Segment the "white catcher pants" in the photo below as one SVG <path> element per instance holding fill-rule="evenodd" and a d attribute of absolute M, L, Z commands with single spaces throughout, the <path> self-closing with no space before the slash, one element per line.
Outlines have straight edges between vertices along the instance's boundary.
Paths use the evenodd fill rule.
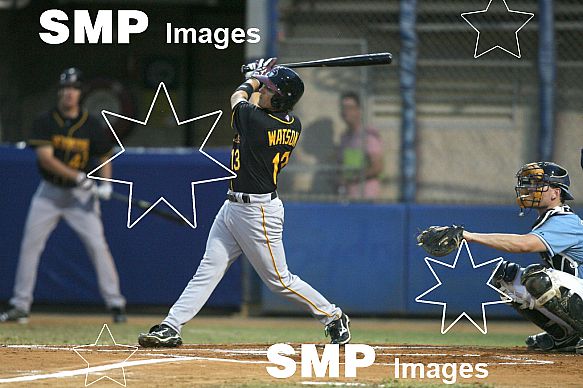
<path fill-rule="evenodd" d="M 203 258 L 194 276 L 189 282 L 179 298 L 172 307 L 162 323 L 169 325 L 178 331 L 199 312 L 232 263 L 243 253 L 270 290 L 281 295 L 290 300 L 306 307 L 315 318 L 325 325 L 340 317 L 343 313 L 339 308 L 332 304 L 310 285 L 288 271 L 282 237 L 284 218 L 284 208 L 281 199 L 277 198 L 264 203 L 242 203 L 226 201 L 219 211 L 210 230 Z"/>
<path fill-rule="evenodd" d="M 550 311 L 544 307 L 536 306 L 536 299 L 527 290 L 525 286 L 521 284 L 521 278 L 525 268 L 521 268 L 518 272 L 514 280 L 510 283 L 502 282 L 502 291 L 511 298 L 513 302 L 520 304 L 521 308 L 537 310 L 551 320 L 567 330 L 568 334 L 574 329 L 567 323 Z M 583 280 L 568 273 L 550 268 L 545 271 L 550 277 L 555 288 L 564 287 L 579 295 L 583 300 Z"/>

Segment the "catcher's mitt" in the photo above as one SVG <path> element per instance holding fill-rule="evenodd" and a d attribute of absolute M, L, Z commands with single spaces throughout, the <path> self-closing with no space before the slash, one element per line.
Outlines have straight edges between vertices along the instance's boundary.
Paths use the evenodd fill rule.
<path fill-rule="evenodd" d="M 454 250 L 459 247 L 463 239 L 463 235 L 464 227 L 453 225 L 451 226 L 432 226 L 420 233 L 417 237 L 418 245 L 431 255 L 437 257 L 446 256 Z"/>

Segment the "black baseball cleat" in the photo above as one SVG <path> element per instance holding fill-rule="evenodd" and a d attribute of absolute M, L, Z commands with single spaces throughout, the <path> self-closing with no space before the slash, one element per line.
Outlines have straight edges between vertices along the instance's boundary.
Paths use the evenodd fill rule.
<path fill-rule="evenodd" d="M 547 332 L 543 332 L 538 334 L 527 337 L 526 344 L 529 349 L 545 351 L 568 352 L 575 352 L 577 347 L 581 339 L 578 334 L 573 334 L 561 339 L 556 339 Z"/>
<path fill-rule="evenodd" d="M 28 323 L 28 313 L 13 306 L 11 306 L 5 311 L 0 314 L 0 322 L 17 322 L 23 324 Z"/>
<path fill-rule="evenodd" d="M 330 336 L 331 340 L 330 344 L 336 344 L 343 345 L 347 344 L 351 340 L 350 325 L 350 319 L 346 314 L 342 314 L 340 318 L 335 320 L 329 324 L 325 328 L 325 335 Z"/>
<path fill-rule="evenodd" d="M 177 347 L 182 345 L 182 340 L 178 332 L 169 326 L 164 324 L 159 324 L 161 325 L 156 325 L 151 328 L 148 333 L 141 333 L 138 338 L 138 343 L 143 347 Z"/>
<path fill-rule="evenodd" d="M 121 307 L 114 307 L 110 309 L 112 316 L 112 318 L 114 323 L 126 323 L 127 321 L 127 317 L 125 312 L 125 308 Z"/>
<path fill-rule="evenodd" d="M 583 339 L 580 339 L 577 344 L 575 348 L 576 354 L 583 355 Z"/>

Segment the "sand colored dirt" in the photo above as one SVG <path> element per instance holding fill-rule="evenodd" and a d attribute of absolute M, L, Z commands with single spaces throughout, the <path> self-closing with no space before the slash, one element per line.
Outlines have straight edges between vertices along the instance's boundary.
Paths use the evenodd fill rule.
<path fill-rule="evenodd" d="M 441 378 L 395 378 L 395 358 L 404 363 L 440 364 L 453 363 L 459 365 L 463 363 L 487 363 L 488 376 L 484 379 L 472 378 L 466 379 L 457 374 L 457 382 L 497 387 L 579 387 L 583 385 L 582 355 L 531 352 L 523 347 L 492 347 L 397 344 L 367 344 L 374 347 L 376 358 L 372 366 L 358 370 L 356 378 L 300 377 L 300 343 L 290 343 L 298 353 L 292 358 L 298 361 L 296 375 L 286 380 L 275 379 L 267 373 L 266 367 L 274 365 L 267 360 L 266 353 L 272 343 L 220 344 L 188 344 L 176 349 L 138 349 L 121 368 L 120 363 L 132 353 L 132 348 L 107 346 L 97 347 L 85 346 L 76 350 L 89 362 L 90 372 L 86 377 L 87 363 L 74 351 L 75 345 L 11 345 L 10 337 L 5 337 L 4 345 L 0 346 L 0 386 L 31 387 L 82 387 L 93 382 L 90 387 L 119 387 L 125 381 L 127 387 L 160 387 L 237 386 L 255 387 L 268 386 L 298 386 L 329 382 L 339 386 L 389 385 L 396 382 L 413 383 L 418 386 L 428 383 L 442 385 Z M 235 328 L 251 327 L 267 334 L 274 327 L 287 326 L 320 332 L 319 326 L 309 319 L 254 318 L 246 319 L 238 317 L 211 318 L 201 317 L 185 327 L 186 331 L 201 331 L 205 328 Z M 0 326 L 4 335 L 12 329 L 14 336 L 24 336 L 28 332 L 57 330 L 71 333 L 73 339 L 81 336 L 72 331 L 79 327 L 96 328 L 96 335 L 107 316 L 75 316 L 34 314 L 29 326 Z M 409 331 L 439 333 L 439 323 L 434 320 L 419 321 L 378 319 L 374 320 L 358 319 L 357 331 L 378 330 L 382 332 Z M 515 333 L 521 336 L 536 329 L 531 324 L 494 322 L 490 325 L 493 333 Z M 157 318 L 150 316 L 131 316 L 131 330 L 133 339 L 133 327 L 147 328 Z M 459 324 L 458 333 L 475 333 L 476 329 L 470 324 Z M 317 347 L 321 355 L 325 339 L 322 337 Z M 112 326 L 113 333 L 123 332 L 120 328 Z M 344 365 L 340 364 L 340 376 L 344 376 Z M 136 345 L 127 339 L 121 343 Z M 339 360 L 344 363 L 344 350 Z M 119 384 L 106 378 L 115 379 Z"/>
<path fill-rule="evenodd" d="M 257 344 L 240 345 L 226 344 L 222 345 L 186 345 L 177 349 L 138 349 L 128 361 L 128 365 L 123 370 L 118 366 L 108 370 L 90 372 L 86 379 L 86 364 L 73 350 L 73 346 L 5 346 L 0 349 L 0 381 L 16 386 L 81 387 L 105 376 L 123 383 L 124 375 L 128 387 L 179 387 L 241 385 L 246 384 L 253 386 L 276 385 L 283 381 L 269 376 L 265 368 L 271 365 L 265 355 L 269 345 Z M 482 379 L 457 377 L 457 383 L 480 383 L 504 387 L 528 386 L 533 387 L 580 387 L 583 376 L 580 366 L 581 357 L 569 354 L 544 354 L 519 348 L 491 348 L 385 344 L 374 345 L 376 356 L 375 365 L 359 370 L 356 378 L 301 378 L 299 362 L 296 375 L 284 382 L 309 385 L 313 382 L 344 382 L 370 384 L 387 383 L 395 379 L 394 364 L 397 357 L 401 363 L 457 363 L 487 363 L 488 377 Z M 122 351 L 116 347 L 88 347 L 78 350 L 88 361 L 91 367 L 106 366 L 123 361 L 132 352 Z M 109 380 L 102 379 L 92 386 L 120 386 Z M 59 372 L 68 373 L 70 376 L 42 378 Z M 422 379 L 427 382 L 441 383 L 441 379 Z M 18 381 L 27 376 L 34 376 L 32 381 Z M 299 354 L 300 344 L 291 344 Z M 150 364 L 140 365 L 141 362 L 160 362 Z M 324 345 L 318 345 L 321 354 Z M 345 353 L 341 350 L 341 363 Z M 412 380 L 423 381 L 418 376 Z M 343 364 L 339 374 L 343 375 Z M 299 355 L 292 357 L 299 361 Z"/>

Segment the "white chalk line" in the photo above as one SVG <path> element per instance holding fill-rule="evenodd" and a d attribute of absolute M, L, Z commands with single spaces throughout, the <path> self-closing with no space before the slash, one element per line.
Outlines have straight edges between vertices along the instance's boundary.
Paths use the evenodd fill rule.
<path fill-rule="evenodd" d="M 519 365 L 517 364 L 526 365 L 543 365 L 554 364 L 554 361 L 542 360 L 538 360 L 525 357 L 506 355 L 494 355 L 490 356 L 497 359 L 513 361 L 514 362 L 498 362 L 497 365 Z"/>
<path fill-rule="evenodd" d="M 30 381 L 45 379 L 71 377 L 93 373 L 107 371 L 107 370 L 152 364 L 156 364 L 173 362 L 194 361 L 201 361 L 222 362 L 231 363 L 254 364 L 272 364 L 268 361 L 240 360 L 215 358 L 192 356 L 180 356 L 163 354 L 155 356 L 163 356 L 168 358 L 140 360 L 121 362 L 99 366 L 72 370 L 38 375 L 22 376 L 7 378 L 0 378 L 0 383 L 10 383 Z"/>
<path fill-rule="evenodd" d="M 165 357 L 162 358 L 121 362 L 99 366 L 45 374 L 22 376 L 7 378 L 0 378 L 0 383 L 9 383 L 31 381 L 46 379 L 71 377 L 125 367 L 174 362 L 193 361 L 202 361 L 247 364 L 273 364 L 267 361 L 245 360 L 190 356 L 162 353 L 165 349 L 151 349 L 149 353 L 139 353 L 140 356 Z M 488 365 L 543 365 L 554 364 L 554 361 L 540 360 L 517 356 L 507 355 L 492 355 L 488 357 L 507 360 L 503 362 L 489 362 Z M 267 351 L 256 349 L 236 349 L 231 350 L 207 348 L 203 349 L 191 349 L 179 348 L 172 350 L 193 351 L 207 351 L 219 353 L 248 354 L 264 355 Z M 378 355 L 391 356 L 416 356 L 477 357 L 481 356 L 476 354 L 468 354 L 462 355 L 443 353 L 382 353 Z M 4 345 L 0 348 L 14 348 L 48 350 L 59 350 L 72 351 L 73 347 L 66 347 L 50 345 Z M 374 346 L 375 349 L 399 349 L 403 350 L 414 349 L 443 349 L 448 347 L 440 346 Z M 329 384 L 324 382 L 302 382 L 302 384 L 312 385 Z M 379 366 L 394 366 L 396 363 L 373 363 Z M 362 383 L 333 383 L 342 385 L 351 384 L 362 387 Z M 115 352 L 120 350 L 105 349 L 97 351 L 108 352 Z"/>
<path fill-rule="evenodd" d="M 383 345 L 381 346 L 373 346 L 373 349 L 399 350 L 414 349 L 451 349 L 451 346 L 440 346 L 434 345 L 436 346 L 422 345 L 399 345 L 389 346 Z"/>
<path fill-rule="evenodd" d="M 401 353 L 395 352 L 397 353 L 376 353 L 377 356 L 412 356 L 435 357 L 439 356 L 458 357 L 479 357 L 482 355 L 476 354 L 459 354 L 437 353 Z"/>
<path fill-rule="evenodd" d="M 306 385 L 315 385 L 336 386 L 370 386 L 381 387 L 385 387 L 386 385 L 369 384 L 352 382 L 330 382 L 310 381 L 303 381 L 299 384 Z"/>
<path fill-rule="evenodd" d="M 45 374 L 24 376 L 5 378 L 0 378 L 0 383 L 12 383 L 19 382 L 34 381 L 44 379 L 72 377 L 110 370 L 112 369 L 125 368 L 130 366 L 134 366 L 150 364 L 154 364 L 170 362 L 176 362 L 178 359 L 150 359 L 148 360 L 141 360 L 122 362 L 93 367 L 78 369 Z M 182 357 L 179 361 L 189 361 L 190 357 Z"/>

